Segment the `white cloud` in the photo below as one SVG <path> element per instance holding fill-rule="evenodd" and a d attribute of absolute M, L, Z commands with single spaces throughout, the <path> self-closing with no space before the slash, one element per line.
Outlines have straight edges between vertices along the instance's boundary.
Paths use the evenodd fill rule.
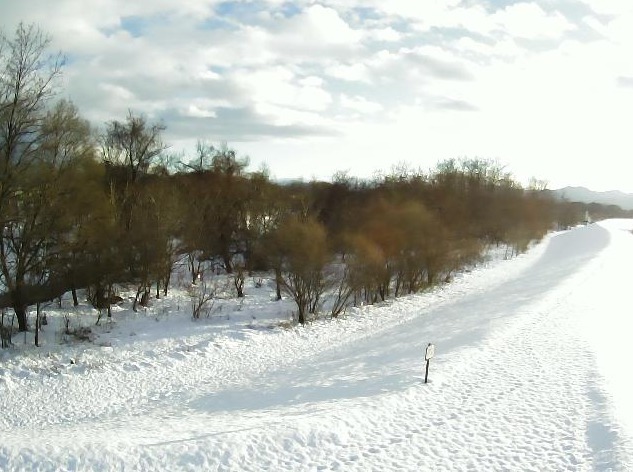
<path fill-rule="evenodd" d="M 317 88 L 323 87 L 325 83 L 323 79 L 323 78 L 315 76 L 310 76 L 301 79 L 297 82 L 302 86 L 309 87 L 319 87 Z"/>
<path fill-rule="evenodd" d="M 592 9 L 595 13 L 606 15 L 614 15 L 616 16 L 626 14 L 633 12 L 633 4 L 628 0 L 580 0 Z"/>
<path fill-rule="evenodd" d="M 519 47 L 513 39 L 509 38 L 498 40 L 477 41 L 469 37 L 462 37 L 453 43 L 453 47 L 462 54 L 473 54 L 478 58 L 480 58 L 487 62 L 492 62 L 496 59 L 507 60 L 514 60 L 528 53 L 524 48 Z"/>
<path fill-rule="evenodd" d="M 630 48 L 633 47 L 633 12 L 627 12 L 627 14 L 618 17 L 614 19 L 607 24 L 606 33 L 608 38 L 615 43 L 617 46 Z"/>
<path fill-rule="evenodd" d="M 280 66 L 252 71 L 244 70 L 236 71 L 234 78 L 237 84 L 244 88 L 253 102 L 259 105 L 265 104 L 283 106 L 300 110 L 315 111 L 324 111 L 332 101 L 331 95 L 322 88 L 323 83 L 317 83 L 316 78 L 298 79 L 290 69 Z"/>
<path fill-rule="evenodd" d="M 588 26 L 594 31 L 605 37 L 609 35 L 608 29 L 605 24 L 596 18 L 592 16 L 585 16 L 582 20 L 583 23 Z"/>
<path fill-rule="evenodd" d="M 309 7 L 299 14 L 286 19 L 275 21 L 266 26 L 267 37 L 264 44 L 281 60 L 297 59 L 304 60 L 317 60 L 321 58 L 333 58 L 347 55 L 360 47 L 362 33 L 351 28 L 334 9 L 315 4 Z"/>
<path fill-rule="evenodd" d="M 382 50 L 376 53 L 365 62 L 370 71 L 370 75 L 376 82 L 380 81 L 415 90 L 426 85 L 429 81 L 446 80 L 469 80 L 473 77 L 466 64 L 459 58 L 440 47 L 434 46 L 422 46 L 413 48 L 402 47 L 397 51 Z"/>
<path fill-rule="evenodd" d="M 365 30 L 364 35 L 366 39 L 374 41 L 389 42 L 397 42 L 403 39 L 404 36 L 402 32 L 397 31 L 391 27 L 387 27 L 385 28 L 373 28 Z"/>
<path fill-rule="evenodd" d="M 192 104 L 191 104 L 182 112 L 184 116 L 187 116 L 199 118 L 213 118 L 217 117 L 217 113 L 212 109 L 204 109 Z"/>
<path fill-rule="evenodd" d="M 203 80 L 210 80 L 214 81 L 222 79 L 221 78 L 220 74 L 217 73 L 210 70 L 204 70 L 204 69 L 199 72 L 198 77 Z"/>
<path fill-rule="evenodd" d="M 218 116 L 217 109 L 225 107 L 231 107 L 231 102 L 227 100 L 202 98 L 198 97 L 193 99 L 188 103 L 183 106 L 179 100 L 175 100 L 168 106 L 172 106 L 180 111 L 183 116 L 202 118 L 214 118 Z"/>
<path fill-rule="evenodd" d="M 575 28 L 560 12 L 548 13 L 535 3 L 525 3 L 518 3 L 508 6 L 503 10 L 497 12 L 492 15 L 492 21 L 505 32 L 512 36 L 528 39 L 555 39 L 559 38 L 566 32 Z"/>
<path fill-rule="evenodd" d="M 298 29 L 294 31 L 312 40 L 321 41 L 327 44 L 353 44 L 359 41 L 361 37 L 360 33 L 354 30 L 344 21 L 336 10 L 316 4 L 309 7 L 304 13 L 293 19 L 293 26 Z"/>
<path fill-rule="evenodd" d="M 352 82 L 356 81 L 370 83 L 370 73 L 366 65 L 360 63 L 346 64 L 336 63 L 325 67 L 325 73 L 332 77 Z"/>
<path fill-rule="evenodd" d="M 317 112 L 301 110 L 287 106 L 269 103 L 259 103 L 254 106 L 256 112 L 268 118 L 268 122 L 276 126 L 289 126 L 294 125 L 321 126 L 328 127 L 333 125 L 332 122 Z"/>
<path fill-rule="evenodd" d="M 350 96 L 343 94 L 340 97 L 340 102 L 343 107 L 349 109 L 365 114 L 371 114 L 376 113 L 382 111 L 384 107 L 380 104 L 366 99 L 365 97 L 357 96 Z"/>
<path fill-rule="evenodd" d="M 448 11 L 460 4 L 460 0 L 448 0 L 440 2 L 430 1 L 391 0 L 388 2 L 375 2 L 377 8 L 389 14 L 417 20 L 430 25 L 441 23 L 446 16 Z"/>
<path fill-rule="evenodd" d="M 525 2 L 515 3 L 490 13 L 480 5 L 463 6 L 457 2 L 451 6 L 445 3 L 428 2 L 433 5 L 415 6 L 410 13 L 411 17 L 417 19 L 413 26 L 420 31 L 429 31 L 433 28 L 459 28 L 487 36 L 491 36 L 501 33 L 510 37 L 529 39 L 556 39 L 575 28 L 560 12 L 556 11 L 549 13 L 544 10 L 535 2 Z"/>

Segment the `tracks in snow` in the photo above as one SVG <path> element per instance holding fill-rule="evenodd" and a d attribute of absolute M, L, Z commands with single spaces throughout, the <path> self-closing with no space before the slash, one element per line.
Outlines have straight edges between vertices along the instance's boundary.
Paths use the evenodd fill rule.
<path fill-rule="evenodd" d="M 182 344 L 168 345 L 162 354 L 149 350 L 136 360 L 132 355 L 116 368 L 96 369 L 52 380 L 29 378 L 12 388 L 33 387 L 20 424 L 15 418 L 0 427 L 12 437 L 0 447 L 0 462 L 18 465 L 30 461 L 52 471 L 62 463 L 69 469 L 136 464 L 137 469 L 228 470 L 567 470 L 620 469 L 627 456 L 595 438 L 606 437 L 617 444 L 621 439 L 617 424 L 610 421 L 593 354 L 577 324 L 578 311 L 585 309 L 583 296 L 600 276 L 600 263 L 593 260 L 607 244 L 603 241 L 572 253 L 559 264 L 538 263 L 494 288 L 489 282 L 460 289 L 459 284 L 430 299 L 415 297 L 372 310 L 372 317 L 345 320 L 341 326 L 318 326 L 304 331 L 257 334 L 240 341 L 191 338 Z M 440 340 L 437 358 L 433 361 L 430 384 L 422 385 L 422 348 L 428 340 Z M 49 409 L 29 410 L 53 391 L 58 397 Z M 35 436 L 42 443 L 16 451 L 17 447 Z M 109 392 L 106 382 L 116 376 Z M 84 463 L 72 463 L 80 456 Z"/>

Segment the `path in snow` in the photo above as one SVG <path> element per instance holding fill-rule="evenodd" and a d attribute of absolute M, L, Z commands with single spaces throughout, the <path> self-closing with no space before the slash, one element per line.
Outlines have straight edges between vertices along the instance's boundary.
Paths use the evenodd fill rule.
<path fill-rule="evenodd" d="M 633 235 L 620 230 L 631 222 L 616 221 L 559 234 L 527 256 L 476 274 L 434 293 L 398 300 L 381 307 L 372 307 L 339 323 L 322 323 L 303 330 L 255 333 L 241 340 L 192 338 L 159 354 L 153 349 L 107 354 L 113 358 L 99 365 L 97 355 L 85 357 L 91 367 L 58 375 L 14 375 L 21 370 L 6 370 L 0 388 L 0 400 L 6 412 L 0 421 L 0 467 L 39 470 L 136 468 L 151 470 L 624 470 L 632 467 L 631 420 L 627 409 L 628 385 L 622 382 L 620 359 L 627 345 L 624 334 L 629 297 L 624 275 L 633 250 Z M 423 384 L 423 351 L 429 340 L 438 345 L 428 385 Z"/>

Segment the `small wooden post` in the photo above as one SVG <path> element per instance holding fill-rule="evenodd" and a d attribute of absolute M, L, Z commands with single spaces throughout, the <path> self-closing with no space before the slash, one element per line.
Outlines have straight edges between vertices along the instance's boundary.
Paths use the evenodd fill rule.
<path fill-rule="evenodd" d="M 426 348 L 425 356 L 426 364 L 425 380 L 425 384 L 428 383 L 428 375 L 429 371 L 430 359 L 434 357 L 435 351 L 435 346 L 431 343 L 429 343 Z"/>

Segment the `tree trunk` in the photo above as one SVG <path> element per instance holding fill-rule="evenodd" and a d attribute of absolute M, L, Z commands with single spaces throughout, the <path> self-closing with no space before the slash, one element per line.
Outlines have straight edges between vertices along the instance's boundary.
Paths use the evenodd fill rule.
<path fill-rule="evenodd" d="M 232 259 L 230 251 L 230 238 L 223 233 L 221 233 L 219 237 L 219 252 L 222 258 L 224 267 L 227 274 L 232 274 L 233 268 L 231 259 Z"/>
<path fill-rule="evenodd" d="M 201 276 L 201 261 L 197 260 L 195 254 L 189 252 L 188 257 L 189 268 L 191 273 L 192 279 L 192 283 L 194 286 Z"/>
<path fill-rule="evenodd" d="M 164 281 L 163 284 L 164 285 L 163 290 L 163 295 L 165 298 L 168 294 L 168 289 L 170 282 L 171 274 L 171 270 L 166 276 Z"/>
<path fill-rule="evenodd" d="M 276 291 L 276 300 L 279 301 L 282 299 L 281 290 L 281 282 L 282 278 L 281 275 L 281 271 L 279 268 L 275 268 Z"/>
<path fill-rule="evenodd" d="M 111 306 L 112 297 L 114 296 L 113 289 L 112 283 L 108 285 L 107 293 L 108 297 L 107 304 L 107 316 L 110 321 L 112 317 Z"/>
<path fill-rule="evenodd" d="M 231 261 L 231 257 L 228 253 L 228 252 L 222 255 L 224 267 L 227 274 L 231 274 L 233 273 L 233 269 Z"/>
<path fill-rule="evenodd" d="M 35 333 L 35 346 L 38 347 L 40 346 L 39 341 L 40 322 L 40 318 L 41 310 L 40 303 L 37 303 L 36 308 L 36 312 Z"/>
<path fill-rule="evenodd" d="M 150 295 L 150 289 L 148 286 L 143 293 L 140 300 L 140 305 L 144 307 L 147 307 L 149 303 Z"/>
<path fill-rule="evenodd" d="M 235 286 L 238 298 L 244 298 L 244 286 L 245 280 L 244 276 L 243 267 L 239 266 L 236 271 L 233 277 L 234 286 Z"/>
<path fill-rule="evenodd" d="M 26 332 L 28 328 L 27 323 L 27 306 L 19 303 L 13 306 L 14 311 L 18 321 L 18 328 L 19 332 Z"/>
<path fill-rule="evenodd" d="M 134 312 L 137 312 L 137 307 L 141 293 L 143 290 L 145 286 L 145 284 L 141 284 L 138 289 L 133 303 L 133 307 L 132 308 Z"/>
<path fill-rule="evenodd" d="M 79 305 L 77 293 L 77 292 L 74 286 L 71 290 L 73 301 L 73 306 L 77 307 Z"/>
<path fill-rule="evenodd" d="M 194 263 L 194 257 L 192 254 L 188 254 L 187 258 L 188 260 L 188 264 L 191 275 L 191 283 L 194 284 L 196 283 L 197 275 Z"/>

